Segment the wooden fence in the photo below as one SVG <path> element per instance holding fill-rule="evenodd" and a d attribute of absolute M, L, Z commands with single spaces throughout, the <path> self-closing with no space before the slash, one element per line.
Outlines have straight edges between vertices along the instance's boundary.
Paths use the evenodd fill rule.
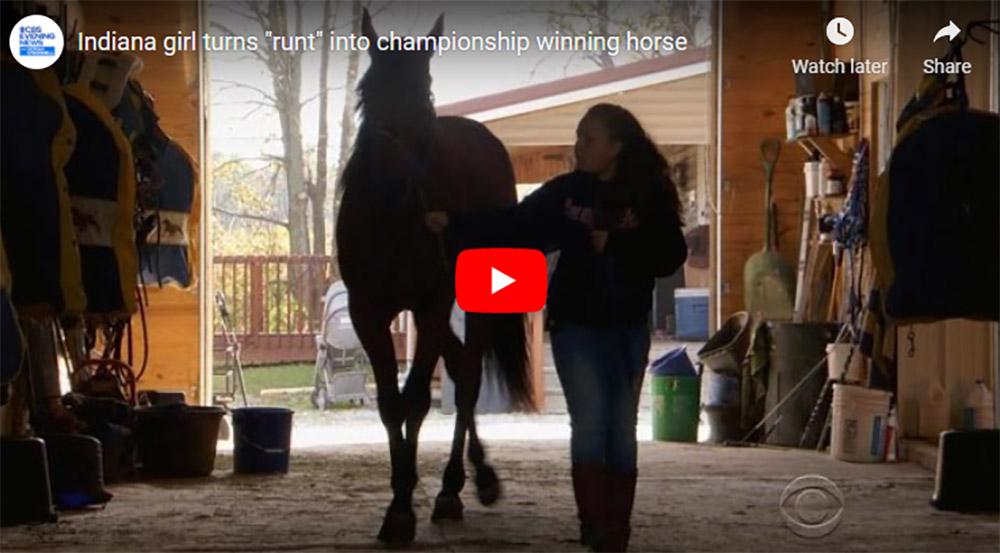
<path fill-rule="evenodd" d="M 323 297 L 329 286 L 340 277 L 334 256 L 216 256 L 213 263 L 215 291 L 222 291 L 225 298 L 233 331 L 241 344 L 244 365 L 262 365 L 305 362 L 312 363 L 316 358 L 316 336 L 320 333 L 323 313 Z M 407 358 L 405 322 L 402 316 L 396 319 L 391 327 L 398 360 Z M 224 362 L 223 353 L 226 344 L 218 309 L 216 309 L 214 336 L 216 363 Z"/>
<path fill-rule="evenodd" d="M 337 264 L 333 256 L 219 256 L 214 259 L 214 276 L 215 290 L 224 294 L 233 331 L 242 344 L 242 360 L 249 365 L 311 361 L 315 359 L 315 338 L 321 326 L 323 294 L 335 278 Z M 226 344 L 218 309 L 215 320 L 215 343 L 217 351 Z"/>

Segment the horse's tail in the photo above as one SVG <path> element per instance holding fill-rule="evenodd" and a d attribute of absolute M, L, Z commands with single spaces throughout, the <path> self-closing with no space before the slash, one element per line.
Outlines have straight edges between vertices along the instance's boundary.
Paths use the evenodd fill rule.
<path fill-rule="evenodd" d="M 520 313 L 492 315 L 494 319 L 492 327 L 491 342 L 488 350 L 492 352 L 500 366 L 512 406 L 516 409 L 530 411 L 534 409 L 526 326 L 526 316 Z"/>

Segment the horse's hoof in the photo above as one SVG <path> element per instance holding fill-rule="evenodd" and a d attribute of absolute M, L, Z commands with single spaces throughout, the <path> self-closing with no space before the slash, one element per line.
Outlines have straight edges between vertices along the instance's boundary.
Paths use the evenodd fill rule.
<path fill-rule="evenodd" d="M 453 496 L 438 495 L 436 498 L 434 508 L 431 519 L 433 523 L 438 523 L 446 520 L 459 521 L 463 519 L 464 513 L 464 509 L 462 501 L 457 495 Z"/>
<path fill-rule="evenodd" d="M 484 466 L 477 471 L 475 482 L 477 489 L 478 498 L 481 504 L 485 506 L 490 506 L 496 503 L 501 497 L 502 493 L 500 481 L 494 469 L 488 466 Z"/>
<path fill-rule="evenodd" d="M 416 517 L 412 509 L 408 510 L 394 510 L 390 509 L 386 514 L 379 532 L 378 537 L 379 541 L 388 544 L 398 545 L 412 543 L 415 537 Z"/>

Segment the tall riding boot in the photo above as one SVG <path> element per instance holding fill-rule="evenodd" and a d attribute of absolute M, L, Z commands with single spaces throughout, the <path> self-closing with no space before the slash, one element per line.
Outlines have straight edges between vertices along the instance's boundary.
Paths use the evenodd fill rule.
<path fill-rule="evenodd" d="M 627 552 L 631 529 L 630 521 L 634 503 L 637 476 L 637 472 L 623 473 L 609 471 L 607 488 L 605 517 L 599 540 L 594 547 L 594 551 L 605 552 Z"/>
<path fill-rule="evenodd" d="M 607 480 L 608 472 L 602 464 L 590 462 L 574 464 L 572 471 L 573 486 L 580 525 L 580 543 L 592 547 L 597 537 L 598 529 L 602 524 L 605 513 L 603 509 L 606 498 Z"/>

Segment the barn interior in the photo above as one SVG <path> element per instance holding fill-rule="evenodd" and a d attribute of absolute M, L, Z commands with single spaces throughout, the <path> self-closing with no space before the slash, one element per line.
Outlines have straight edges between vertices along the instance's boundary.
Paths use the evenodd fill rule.
<path fill-rule="evenodd" d="M 668 163 L 681 202 L 687 259 L 679 271 L 655 280 L 648 327 L 652 340 L 637 411 L 638 471 L 630 551 L 995 551 L 1000 537 L 1000 394 L 1000 194 L 999 2 L 855 0 L 510 3 L 510 10 L 485 3 L 339 0 L 4 1 L 2 77 L 0 227 L 2 231 L 2 409 L 0 413 L 0 548 L 7 551 L 307 551 L 387 549 L 378 532 L 392 498 L 390 454 L 370 358 L 353 327 L 333 233 L 343 192 L 337 185 L 358 128 L 355 87 L 369 64 L 368 54 L 312 45 L 306 36 L 359 34 L 364 9 L 382 33 L 420 34 L 443 12 L 446 33 L 499 32 L 511 12 L 543 29 L 589 34 L 686 35 L 687 45 L 644 56 L 590 52 L 541 78 L 513 53 L 456 52 L 431 58 L 436 114 L 477 120 L 504 145 L 521 200 L 575 166 L 576 123 L 591 105 L 615 102 L 634 113 Z M 570 420 L 542 310 L 524 314 L 531 405 L 517 410 L 487 361 L 476 407 L 478 432 L 503 485 L 499 501 L 483 501 L 469 463 L 462 519 L 431 522 L 456 427 L 456 386 L 439 360 L 431 378 L 431 409 L 420 432 L 415 535 L 405 549 L 436 551 L 580 551 L 570 460 Z M 49 17 L 65 37 L 50 66 L 34 70 L 21 61 L 23 17 Z M 400 387 L 405 385 L 418 350 L 414 314 L 404 310 L 389 323 Z M 621 12 L 665 9 L 662 22 L 621 16 Z M 487 86 L 514 66 L 533 76 Z M 671 28 L 681 12 L 695 24 Z M 280 33 L 290 42 L 266 47 Z"/>

